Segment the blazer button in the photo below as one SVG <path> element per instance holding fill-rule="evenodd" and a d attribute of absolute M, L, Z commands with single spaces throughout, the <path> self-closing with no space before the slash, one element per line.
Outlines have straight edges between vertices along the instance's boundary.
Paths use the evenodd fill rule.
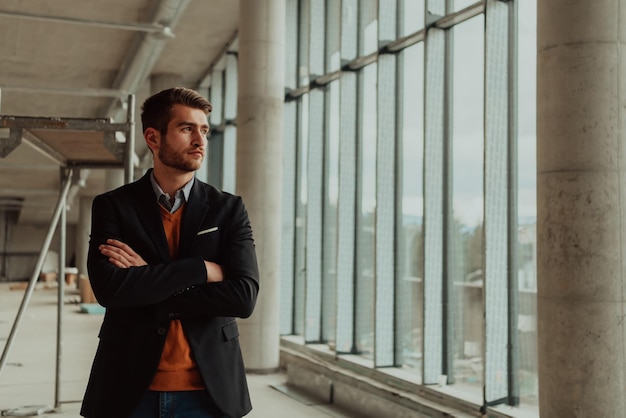
<path fill-rule="evenodd" d="M 158 328 L 157 333 L 160 335 L 164 335 L 166 333 L 166 329 L 162 327 L 160 328 Z"/>

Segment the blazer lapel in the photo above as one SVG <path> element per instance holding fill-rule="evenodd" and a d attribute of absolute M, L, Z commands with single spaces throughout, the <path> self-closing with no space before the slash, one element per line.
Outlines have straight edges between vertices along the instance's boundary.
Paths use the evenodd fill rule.
<path fill-rule="evenodd" d="M 191 249 L 196 238 L 196 234 L 199 230 L 208 211 L 209 205 L 208 199 L 201 182 L 195 178 L 189 200 L 186 204 L 185 212 L 183 216 L 181 228 L 181 233 L 178 252 L 179 256 L 184 256 L 191 253 Z"/>
<path fill-rule="evenodd" d="M 170 258 L 168 245 L 163 226 L 163 224 L 154 192 L 149 177 L 151 170 L 139 180 L 139 189 L 136 196 L 137 200 L 135 207 L 138 212 L 138 216 L 142 223 L 146 232 L 150 238 L 162 260 L 169 260 Z"/>

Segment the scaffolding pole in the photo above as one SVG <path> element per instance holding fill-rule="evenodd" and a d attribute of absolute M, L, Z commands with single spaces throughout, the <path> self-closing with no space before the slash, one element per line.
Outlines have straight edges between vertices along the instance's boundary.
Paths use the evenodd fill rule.
<path fill-rule="evenodd" d="M 45 260 L 45 257 L 48 251 L 56 228 L 59 222 L 63 210 L 64 212 L 67 197 L 70 189 L 74 170 L 71 169 L 66 172 L 66 177 L 65 182 L 61 191 L 59 197 L 52 219 L 34 270 L 27 287 L 14 322 L 0 358 L 0 375 L 1 375 L 5 365 L 7 357 L 15 337 L 24 312 L 30 300 Z M 62 300 L 58 302 L 62 304 Z"/>
<path fill-rule="evenodd" d="M 127 109 L 127 130 L 124 159 L 125 177 L 125 183 L 127 184 L 132 182 L 134 178 L 134 162 L 135 154 L 134 150 L 135 146 L 135 124 L 134 120 L 135 116 L 135 96 L 132 94 L 128 96 Z"/>
<path fill-rule="evenodd" d="M 55 409 L 60 409 L 61 385 L 62 351 L 62 336 L 63 314 L 65 291 L 65 270 L 67 242 L 67 195 L 66 198 L 61 200 L 60 220 L 59 233 L 59 252 L 58 257 L 59 261 L 58 292 L 57 315 L 56 353 L 55 382 L 55 400 L 54 405 Z M 62 168 L 60 174 L 62 178 L 67 177 L 67 182 L 71 184 L 73 170 Z"/>

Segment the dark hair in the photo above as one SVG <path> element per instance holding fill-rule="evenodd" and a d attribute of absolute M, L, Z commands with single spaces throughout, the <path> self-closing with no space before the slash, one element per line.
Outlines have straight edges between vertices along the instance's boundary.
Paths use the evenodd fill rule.
<path fill-rule="evenodd" d="M 208 115 L 212 109 L 211 103 L 197 92 L 191 89 L 179 87 L 176 87 L 164 90 L 146 99 L 142 106 L 141 118 L 143 131 L 150 127 L 157 129 L 160 133 L 165 134 L 171 117 L 171 110 L 174 104 L 179 104 L 190 107 L 203 110 Z"/>

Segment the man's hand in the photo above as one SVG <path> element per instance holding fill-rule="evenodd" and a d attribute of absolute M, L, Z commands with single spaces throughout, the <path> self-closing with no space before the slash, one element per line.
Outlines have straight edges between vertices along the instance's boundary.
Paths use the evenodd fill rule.
<path fill-rule="evenodd" d="M 132 266 L 142 266 L 147 264 L 140 255 L 135 252 L 130 246 L 118 240 L 112 239 L 108 239 L 106 243 L 99 246 L 99 250 L 103 255 L 108 257 L 111 263 L 120 268 L 128 268 Z M 223 281 L 223 272 L 221 266 L 215 262 L 204 261 L 207 273 L 207 282 L 219 282 Z"/>
<path fill-rule="evenodd" d="M 112 239 L 108 239 L 105 244 L 100 245 L 98 248 L 103 255 L 108 257 L 111 263 L 120 268 L 128 268 L 132 266 L 143 266 L 147 264 L 140 255 L 139 255 L 130 247 L 126 244 L 118 240 Z"/>
<path fill-rule="evenodd" d="M 221 267 L 218 263 L 211 262 L 204 260 L 207 273 L 207 282 L 211 283 L 212 282 L 219 282 L 223 281 L 223 272 Z"/>

